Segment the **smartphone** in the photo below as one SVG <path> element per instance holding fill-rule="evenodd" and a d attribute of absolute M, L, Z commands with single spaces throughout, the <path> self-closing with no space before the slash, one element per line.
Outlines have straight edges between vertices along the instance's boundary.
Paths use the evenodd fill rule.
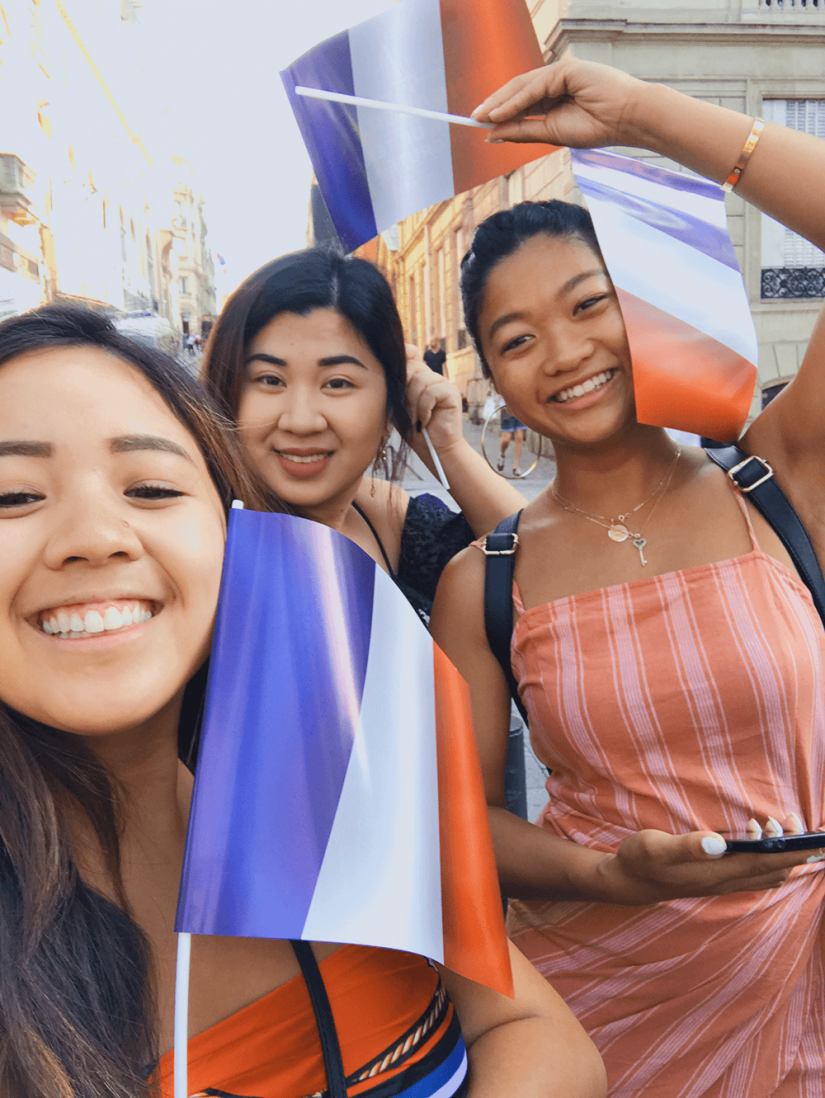
<path fill-rule="evenodd" d="M 815 833 L 787 834 L 775 837 L 765 836 L 759 839 L 748 838 L 745 833 L 726 839 L 726 854 L 737 853 L 767 853 L 786 852 L 810 849 L 825 849 L 825 832 Z"/>

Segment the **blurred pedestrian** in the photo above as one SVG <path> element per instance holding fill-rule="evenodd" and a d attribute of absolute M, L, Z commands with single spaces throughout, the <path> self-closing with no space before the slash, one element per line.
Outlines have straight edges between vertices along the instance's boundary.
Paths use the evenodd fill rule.
<path fill-rule="evenodd" d="M 446 352 L 441 348 L 438 336 L 432 336 L 426 349 L 423 356 L 425 362 L 430 369 L 435 373 L 443 375 L 446 359 Z"/>

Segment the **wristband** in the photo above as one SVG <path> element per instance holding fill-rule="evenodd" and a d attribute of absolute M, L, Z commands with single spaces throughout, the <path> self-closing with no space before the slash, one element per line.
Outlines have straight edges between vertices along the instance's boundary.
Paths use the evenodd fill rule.
<path fill-rule="evenodd" d="M 752 128 L 733 169 L 722 185 L 723 191 L 728 192 L 732 191 L 738 182 L 757 144 L 765 125 L 762 119 L 756 118 L 753 122 Z"/>

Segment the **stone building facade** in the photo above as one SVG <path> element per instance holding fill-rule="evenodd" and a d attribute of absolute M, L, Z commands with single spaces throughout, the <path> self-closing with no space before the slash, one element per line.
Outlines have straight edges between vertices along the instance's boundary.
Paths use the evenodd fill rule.
<path fill-rule="evenodd" d="M 547 62 L 568 54 L 614 65 L 642 79 L 666 83 L 690 95 L 825 136 L 825 0 L 584 0 L 536 0 L 529 7 Z M 483 386 L 471 384 L 481 373 L 462 326 L 457 285 L 458 264 L 477 223 L 490 213 L 526 199 L 576 197 L 567 154 L 562 151 L 534 162 L 509 175 L 407 219 L 373 246 L 377 259 L 393 282 L 408 336 L 422 345 L 432 334 L 440 338 L 448 356 L 448 371 L 472 397 L 483 392 Z M 733 195 L 727 198 L 730 229 L 751 303 L 760 345 L 759 382 L 751 414 L 797 371 L 825 292 L 825 256 Z M 645 150 L 617 149 L 621 152 L 648 157 Z M 672 168 L 679 167 L 654 156 L 653 161 Z"/>
<path fill-rule="evenodd" d="M 160 149 L 148 148 L 141 137 L 140 0 L 0 0 L 0 315 L 22 311 L 46 301 L 72 299 L 100 306 L 116 314 L 140 313 L 165 318 L 176 328 L 182 327 L 178 263 L 190 264 L 182 277 L 199 288 L 191 309 L 211 318 L 216 305 L 203 288 L 214 283 L 202 214 L 188 181 L 184 201 L 196 204 L 194 244 L 174 224 L 180 205 L 176 190 L 182 167 Z"/>

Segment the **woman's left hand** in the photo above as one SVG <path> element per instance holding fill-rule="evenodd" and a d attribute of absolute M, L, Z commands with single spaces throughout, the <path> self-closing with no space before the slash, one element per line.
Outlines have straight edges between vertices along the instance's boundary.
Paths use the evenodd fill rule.
<path fill-rule="evenodd" d="M 423 360 L 419 348 L 412 344 L 407 344 L 407 375 L 406 394 L 413 426 L 408 441 L 416 452 L 426 453 L 426 447 L 419 428 L 427 428 L 434 447 L 439 454 L 463 440 L 462 400 L 458 389 L 446 378 L 430 369 Z"/>

